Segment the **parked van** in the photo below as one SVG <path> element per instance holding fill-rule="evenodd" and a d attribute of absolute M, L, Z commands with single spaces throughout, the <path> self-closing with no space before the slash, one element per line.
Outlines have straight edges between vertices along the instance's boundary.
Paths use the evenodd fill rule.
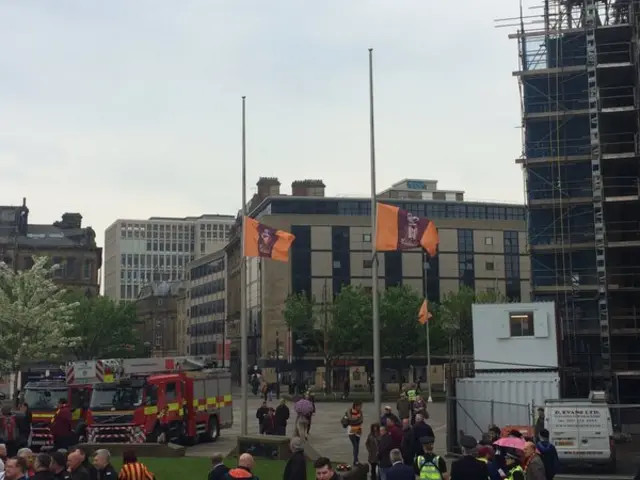
<path fill-rule="evenodd" d="M 593 391 L 587 400 L 549 400 L 545 402 L 545 427 L 550 433 L 550 440 L 556 447 L 560 462 L 564 464 L 583 463 L 606 466 L 608 471 L 615 471 L 616 463 L 615 448 L 612 419 L 605 392 Z"/>

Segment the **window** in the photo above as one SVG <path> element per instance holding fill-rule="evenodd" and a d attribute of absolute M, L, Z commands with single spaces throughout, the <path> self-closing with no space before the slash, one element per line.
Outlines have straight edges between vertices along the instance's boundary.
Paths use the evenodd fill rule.
<path fill-rule="evenodd" d="M 485 237 L 484 241 L 485 245 L 493 245 L 493 237 Z"/>
<path fill-rule="evenodd" d="M 333 268 L 335 269 L 339 269 L 341 268 L 341 264 L 340 261 L 333 261 Z"/>
<path fill-rule="evenodd" d="M 485 269 L 488 271 L 493 271 L 494 269 L 494 263 L 492 262 L 486 262 L 485 265 Z"/>
<path fill-rule="evenodd" d="M 169 383 L 167 384 L 166 385 L 166 390 L 165 399 L 167 403 L 176 400 L 177 396 L 177 392 L 176 383 Z"/>
<path fill-rule="evenodd" d="M 363 262 L 363 268 L 372 268 L 372 260 L 368 259 L 364 259 Z"/>
<path fill-rule="evenodd" d="M 529 337 L 534 336 L 534 317 L 533 312 L 513 312 L 509 314 L 510 336 L 513 337 Z"/>
<path fill-rule="evenodd" d="M 83 266 L 83 279 L 85 280 L 89 280 L 91 279 L 92 269 L 92 264 L 91 260 L 85 260 Z"/>
<path fill-rule="evenodd" d="M 156 385 L 148 385 L 146 388 L 146 392 L 145 405 L 149 406 L 153 406 L 157 405 L 158 397 L 158 390 Z"/>
<path fill-rule="evenodd" d="M 367 233 L 363 234 L 363 242 L 371 242 L 371 235 L 370 233 Z"/>

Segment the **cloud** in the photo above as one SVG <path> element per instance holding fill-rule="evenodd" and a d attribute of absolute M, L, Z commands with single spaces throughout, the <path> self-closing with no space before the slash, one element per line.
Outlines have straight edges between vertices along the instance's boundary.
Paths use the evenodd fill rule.
<path fill-rule="evenodd" d="M 298 178 L 324 178 L 329 194 L 368 194 L 368 47 L 374 47 L 378 176 L 379 190 L 404 177 L 441 179 L 441 187 L 466 190 L 469 197 L 522 202 L 522 175 L 512 161 L 520 151 L 518 90 L 510 71 L 516 68 L 517 45 L 507 40 L 505 31 L 493 29 L 493 19 L 518 13 L 511 0 L 485 1 L 480 10 L 476 1 L 438 2 L 364 0 L 348 2 L 253 1 L 167 0 L 58 0 L 54 2 L 24 0 L 0 4 L 3 27 L 0 31 L 0 166 L 4 174 L 2 203 L 17 203 L 26 195 L 35 221 L 52 222 L 64 211 L 80 211 L 99 233 L 116 218 L 236 212 L 240 204 L 240 96 L 248 95 L 248 177 L 250 189 L 259 175 L 279 176 L 284 186 Z"/>

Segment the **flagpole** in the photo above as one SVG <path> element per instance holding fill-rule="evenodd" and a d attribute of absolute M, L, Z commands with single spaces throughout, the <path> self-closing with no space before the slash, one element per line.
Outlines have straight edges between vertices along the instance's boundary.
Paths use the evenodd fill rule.
<path fill-rule="evenodd" d="M 376 217 L 377 213 L 376 194 L 375 132 L 374 125 L 374 101 L 373 78 L 373 49 L 369 47 L 369 92 L 370 114 L 370 162 L 371 184 L 371 222 L 372 256 L 372 305 L 373 355 L 374 395 L 375 415 L 380 415 L 382 410 L 381 405 L 381 370 L 380 331 L 378 285 L 378 262 L 376 248 Z"/>
<path fill-rule="evenodd" d="M 430 264 L 429 263 L 426 251 L 423 255 L 424 261 L 423 260 L 424 278 L 424 296 L 427 303 L 427 315 L 425 324 L 426 338 L 426 346 L 427 368 L 426 372 L 427 390 L 428 398 L 427 402 L 430 403 L 433 401 L 432 396 L 431 362 L 430 339 L 430 326 L 428 292 L 428 272 Z"/>
<path fill-rule="evenodd" d="M 240 413 L 241 435 L 247 435 L 248 431 L 248 373 L 249 369 L 248 360 L 248 333 L 246 295 L 246 275 L 245 238 L 245 219 L 247 214 L 246 181 L 246 97 L 242 95 L 242 193 L 241 197 L 242 201 L 242 233 L 241 242 L 240 285 L 241 299 L 240 327 L 241 373 L 241 389 L 242 393 Z"/>

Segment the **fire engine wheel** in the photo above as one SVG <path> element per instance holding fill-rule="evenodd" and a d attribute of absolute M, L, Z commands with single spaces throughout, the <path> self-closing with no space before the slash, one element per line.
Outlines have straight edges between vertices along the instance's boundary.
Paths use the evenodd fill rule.
<path fill-rule="evenodd" d="M 216 441 L 220 435 L 219 423 L 217 416 L 213 416 L 209 419 L 207 432 L 208 434 L 208 440 L 212 442 Z"/>

